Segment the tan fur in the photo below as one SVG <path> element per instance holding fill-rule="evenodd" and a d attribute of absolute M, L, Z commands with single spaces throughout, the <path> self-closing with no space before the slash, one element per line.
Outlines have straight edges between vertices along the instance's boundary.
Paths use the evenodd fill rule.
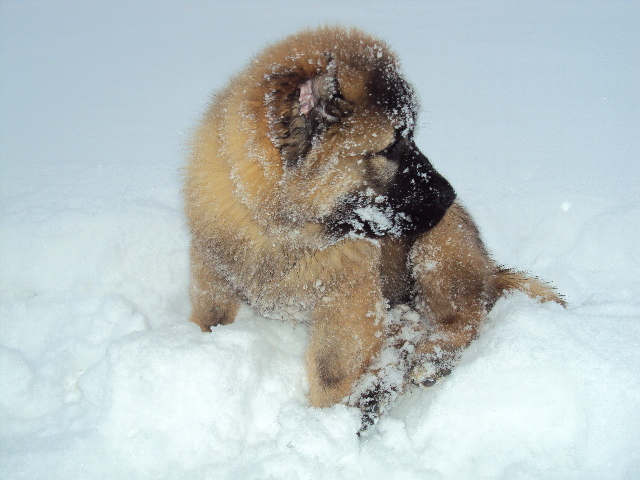
<path fill-rule="evenodd" d="M 383 186 L 398 173 L 396 165 L 375 154 L 390 146 L 403 119 L 407 112 L 388 113 L 366 89 L 373 84 L 370 77 L 380 64 L 395 72 L 397 61 L 384 43 L 357 30 L 327 28 L 299 33 L 265 50 L 215 96 L 194 137 L 191 158 L 185 172 L 186 212 L 192 236 L 191 320 L 204 330 L 233 322 L 240 302 L 247 302 L 260 313 L 308 321 L 311 335 L 307 356 L 311 406 L 330 406 L 347 398 L 379 352 L 388 334 L 383 325 L 388 305 L 417 297 L 417 306 L 436 336 L 418 345 L 418 354 L 406 378 L 422 384 L 443 375 L 457 352 L 472 340 L 483 317 L 503 290 L 516 288 L 543 299 L 560 301 L 546 285 L 513 272 L 498 269 L 486 252 L 474 224 L 463 208 L 455 203 L 438 226 L 415 239 L 332 238 L 325 233 L 325 219 L 338 208 L 338 199 L 369 184 Z M 319 141 L 311 141 L 304 117 L 313 106 L 309 94 L 333 89 L 339 84 L 341 95 L 327 112 L 328 124 Z M 445 366 L 433 374 L 423 363 Z M 442 349 L 451 355 L 435 358 Z"/>

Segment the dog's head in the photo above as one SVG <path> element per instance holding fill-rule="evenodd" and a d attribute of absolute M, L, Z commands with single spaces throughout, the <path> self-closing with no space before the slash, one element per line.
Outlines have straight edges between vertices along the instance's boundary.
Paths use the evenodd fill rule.
<path fill-rule="evenodd" d="M 277 216 L 294 224 L 313 222 L 322 223 L 325 234 L 334 239 L 354 234 L 371 237 L 394 236 L 401 237 L 423 233 L 437 224 L 455 199 L 454 189 L 433 167 L 414 142 L 417 108 L 414 91 L 400 73 L 395 57 L 384 43 L 356 30 L 326 28 L 298 34 L 269 49 L 256 62 L 265 72 L 258 80 L 263 96 L 261 108 L 267 119 L 266 135 L 277 151 L 283 174 L 273 185 L 279 199 Z"/>

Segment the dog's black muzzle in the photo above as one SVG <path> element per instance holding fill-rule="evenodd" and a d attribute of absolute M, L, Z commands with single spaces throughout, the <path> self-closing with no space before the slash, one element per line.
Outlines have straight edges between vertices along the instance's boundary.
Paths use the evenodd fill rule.
<path fill-rule="evenodd" d="M 335 211 L 327 221 L 328 234 L 339 238 L 349 233 L 374 238 L 387 236 L 398 237 L 406 237 L 422 234 L 437 225 L 456 198 L 455 191 L 448 181 L 437 172 L 411 139 L 402 138 L 380 154 L 398 165 L 396 174 L 383 193 L 368 190 L 351 194 L 343 198 Z"/>
<path fill-rule="evenodd" d="M 448 181 L 436 171 L 427 158 L 412 141 L 401 149 L 402 157 L 399 162 L 398 172 L 387 193 L 388 202 L 392 210 L 398 212 L 397 220 L 400 231 L 400 236 L 408 236 L 417 235 L 425 232 L 437 225 L 456 198 L 456 193 Z"/>

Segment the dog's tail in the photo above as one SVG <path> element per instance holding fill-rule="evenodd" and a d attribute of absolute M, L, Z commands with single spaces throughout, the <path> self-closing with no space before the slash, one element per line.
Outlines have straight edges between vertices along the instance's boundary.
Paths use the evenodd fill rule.
<path fill-rule="evenodd" d="M 525 293 L 532 298 L 541 300 L 545 302 L 552 301 L 566 307 L 566 303 L 562 296 L 558 293 L 554 287 L 543 281 L 535 277 L 529 276 L 522 272 L 504 268 L 500 268 L 496 273 L 495 280 L 495 285 L 498 296 L 510 291 L 519 290 Z"/>

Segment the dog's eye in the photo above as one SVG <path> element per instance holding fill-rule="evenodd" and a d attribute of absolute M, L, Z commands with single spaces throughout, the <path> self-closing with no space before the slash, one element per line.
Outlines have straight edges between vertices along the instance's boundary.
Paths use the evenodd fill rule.
<path fill-rule="evenodd" d="M 394 136 L 392 143 L 389 144 L 386 148 L 379 152 L 380 155 L 384 155 L 390 152 L 398 143 L 398 137 L 396 136 Z"/>
<path fill-rule="evenodd" d="M 406 129 L 402 128 L 395 129 L 393 142 L 388 146 L 377 154 L 378 155 L 385 157 L 391 160 L 398 161 L 401 148 L 403 143 L 407 139 L 409 134 Z"/>
<path fill-rule="evenodd" d="M 377 154 L 378 155 L 392 160 L 396 160 L 397 153 L 399 144 L 401 140 L 396 136 L 391 144 Z"/>

